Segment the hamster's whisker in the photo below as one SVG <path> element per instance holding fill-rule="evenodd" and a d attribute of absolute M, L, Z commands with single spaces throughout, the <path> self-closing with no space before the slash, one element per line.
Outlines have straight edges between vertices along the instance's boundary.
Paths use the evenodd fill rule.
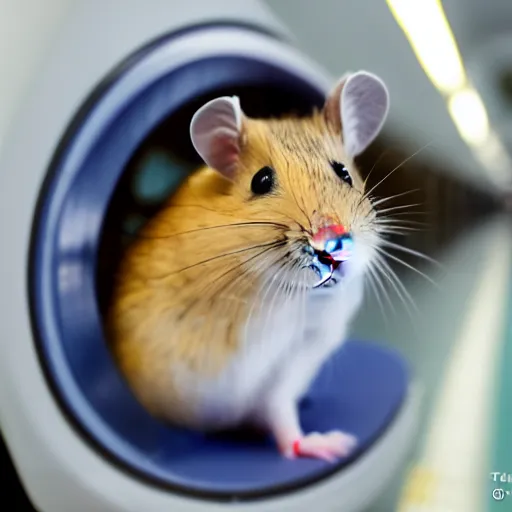
<path fill-rule="evenodd" d="M 292 264 L 290 279 L 290 282 L 295 285 L 294 293 L 298 295 L 297 299 L 298 307 L 298 318 L 292 319 L 297 330 L 297 335 L 300 335 L 300 333 L 305 332 L 307 315 L 307 303 L 306 299 L 307 295 L 306 280 L 305 275 L 298 260 L 295 260 Z"/>
<path fill-rule="evenodd" d="M 367 192 L 365 193 L 365 197 L 366 197 L 394 173 L 398 170 L 405 164 L 420 153 L 434 142 L 432 141 L 431 141 L 425 145 L 403 161 L 393 169 L 383 178 Z"/>
<path fill-rule="evenodd" d="M 384 218 L 369 219 L 368 221 L 375 229 L 386 228 L 399 228 L 397 229 L 405 228 L 409 228 L 409 230 L 420 231 L 425 231 L 432 227 L 428 223 L 424 223 L 410 220 L 406 219 L 395 219 L 392 217 L 387 218 L 383 217 Z"/>
<path fill-rule="evenodd" d="M 362 194 L 358 201 L 356 205 L 356 209 L 357 208 L 364 204 L 364 201 L 369 201 L 374 211 L 378 212 L 377 206 L 393 199 L 421 191 L 421 189 L 412 189 L 407 191 L 396 194 L 386 197 L 379 197 L 372 195 Z"/>
<path fill-rule="evenodd" d="M 409 211 L 407 212 L 401 212 L 397 213 L 392 216 L 388 215 L 383 215 L 379 217 L 382 219 L 400 220 L 395 218 L 400 216 L 401 217 L 411 215 L 425 215 L 432 214 L 432 212 L 428 211 Z M 418 221 L 408 221 L 411 222 L 417 222 L 418 224 Z M 423 225 L 428 225 L 425 223 L 423 223 Z M 383 212 L 378 212 L 381 213 Z"/>
<path fill-rule="evenodd" d="M 409 304 L 411 305 L 416 312 L 419 312 L 418 307 L 407 289 L 403 283 L 385 259 L 381 256 L 377 254 L 376 263 L 380 271 L 389 282 L 404 305 L 410 317 L 412 318 L 411 312 L 409 309 Z M 406 297 L 409 303 L 408 304 L 405 299 Z"/>
<path fill-rule="evenodd" d="M 413 228 L 399 228 L 401 229 L 390 227 L 392 228 L 380 228 L 377 230 L 379 234 L 385 234 L 403 236 L 410 236 L 410 232 L 415 232 L 420 230 Z"/>
<path fill-rule="evenodd" d="M 177 233 L 172 233 L 168 235 L 156 236 L 147 236 L 139 234 L 134 234 L 134 236 L 143 239 L 155 240 L 162 239 L 168 239 L 179 236 L 211 230 L 235 227 L 241 228 L 242 227 L 254 227 L 269 226 L 284 229 L 288 229 L 287 225 L 279 223 L 267 221 L 253 221 L 249 222 L 241 222 L 225 224 L 221 225 L 211 226 L 204 227 Z"/>
<path fill-rule="evenodd" d="M 213 212 L 218 214 L 218 210 L 207 208 L 203 206 L 199 205 L 191 205 L 176 204 L 168 206 L 163 208 L 186 207 L 194 207 L 201 208 L 205 210 Z M 233 217 L 239 220 L 247 221 L 248 225 L 256 221 L 249 220 L 251 219 L 245 219 L 237 212 L 233 212 L 232 211 L 233 215 L 227 215 Z M 289 227 L 284 224 L 269 220 L 262 219 L 258 222 L 268 223 L 272 225 L 277 225 L 284 228 Z M 270 213 L 274 212 L 286 218 L 291 221 L 298 222 L 291 217 L 284 214 L 274 209 L 268 209 L 267 212 Z"/>
<path fill-rule="evenodd" d="M 287 279 L 279 279 L 277 287 L 272 287 L 270 282 L 268 286 L 264 298 L 260 301 L 261 305 L 266 303 L 266 298 L 269 292 L 273 292 L 268 302 L 268 306 L 266 306 L 264 316 L 263 328 L 262 332 L 266 333 L 269 320 L 271 316 L 276 309 L 275 307 L 275 303 L 283 294 L 286 298 L 286 294 L 289 283 Z M 283 266 L 282 272 L 278 275 L 282 274 L 286 275 L 289 271 L 288 266 Z M 287 299 L 283 299 L 283 303 L 285 303 Z"/>
<path fill-rule="evenodd" d="M 212 208 L 207 208 L 205 205 L 187 204 L 186 204 L 173 203 L 162 206 L 161 210 L 167 210 L 175 208 L 197 208 L 216 213 L 218 213 L 218 211 Z"/>
<path fill-rule="evenodd" d="M 181 204 L 174 204 L 164 205 L 161 209 L 163 210 L 177 208 L 197 208 L 205 210 L 214 213 L 219 214 L 218 210 L 212 208 L 208 208 L 204 205 L 188 204 Z M 229 212 L 234 214 L 232 215 L 228 215 L 228 212 L 224 212 L 224 214 L 234 218 L 239 219 L 245 220 L 249 223 L 252 223 L 253 221 L 249 219 L 245 219 L 238 214 L 240 213 L 236 212 Z M 275 224 L 275 221 L 267 221 L 272 224 Z"/>
<path fill-rule="evenodd" d="M 177 270 L 163 276 L 160 276 L 156 278 L 152 278 L 155 280 L 164 279 L 174 275 L 211 262 L 219 259 L 231 256 L 253 250 L 267 247 L 270 249 L 286 243 L 284 240 L 273 240 L 275 241 L 259 244 L 244 248 L 214 256 Z"/>
<path fill-rule="evenodd" d="M 409 225 L 411 224 L 396 222 L 374 222 L 370 223 L 372 228 L 378 231 L 391 229 L 392 230 L 396 230 L 404 232 L 425 232 L 427 228 L 424 226 L 417 227 L 415 224 Z"/>
<path fill-rule="evenodd" d="M 381 210 L 377 210 L 377 218 L 384 213 L 387 213 L 399 210 L 407 209 L 413 207 L 417 206 L 421 206 L 421 203 L 414 203 L 416 204 L 411 204 L 401 205 L 393 207 L 387 208 Z"/>
<path fill-rule="evenodd" d="M 262 257 L 272 251 L 284 246 L 286 242 L 285 241 L 273 244 L 259 252 L 259 253 L 248 258 L 231 268 L 213 281 L 209 283 L 209 286 L 215 284 L 228 276 L 232 273 L 236 273 L 246 265 L 250 263 L 254 265 L 251 269 L 244 269 L 233 279 L 229 279 L 228 283 L 225 285 L 224 289 L 235 284 L 239 280 L 251 272 L 256 274 L 254 262 L 259 260 L 261 258 L 261 263 L 266 263 L 266 259 Z M 264 269 L 259 272 L 260 274 Z"/>
<path fill-rule="evenodd" d="M 387 240 L 389 238 L 385 236 L 387 235 L 392 236 L 397 236 L 404 237 L 409 236 L 409 233 L 405 233 L 401 231 L 397 230 L 396 230 L 380 229 L 382 230 L 378 230 L 378 234 L 383 236 L 379 237 L 383 240 Z"/>
<path fill-rule="evenodd" d="M 379 305 L 380 310 L 384 320 L 387 325 L 388 319 L 385 311 L 384 304 L 382 301 L 380 292 L 382 292 L 385 299 L 395 315 L 396 313 L 395 309 L 390 299 L 386 289 L 381 280 L 378 271 L 374 266 L 375 264 L 369 265 L 368 270 L 367 279 L 376 298 Z"/>
<path fill-rule="evenodd" d="M 295 203 L 295 204 L 302 214 L 303 214 L 307 224 L 309 225 L 309 229 L 312 230 L 311 220 L 305 210 L 305 206 L 303 203 L 301 207 L 301 205 L 298 200 L 296 195 L 294 187 L 292 185 L 291 190 L 291 194 Z M 289 163 L 286 167 L 287 173 L 288 171 L 288 175 L 290 178 L 290 166 Z M 305 162 L 306 168 L 307 166 L 307 162 Z M 299 182 L 299 187 L 300 185 L 300 180 Z M 304 196 L 304 194 L 301 195 Z"/>
<path fill-rule="evenodd" d="M 393 260 L 402 265 L 406 267 L 420 275 L 427 280 L 438 289 L 440 288 L 438 284 L 434 281 L 427 275 L 415 267 L 406 262 L 399 258 L 391 254 L 380 247 L 376 247 L 376 250 L 380 252 L 380 253 L 388 258 Z"/>
<path fill-rule="evenodd" d="M 305 332 L 307 315 L 307 293 L 305 273 L 300 271 L 300 269 L 297 263 L 297 271 L 300 278 L 300 285 L 301 293 L 300 291 L 301 297 L 300 296 L 301 307 L 300 318 L 302 323 L 301 324 L 301 332 Z"/>
<path fill-rule="evenodd" d="M 427 228 L 429 224 L 416 221 L 405 220 L 397 219 L 392 218 L 394 217 L 385 218 L 385 217 L 381 219 L 376 219 L 374 222 L 375 225 L 380 226 L 401 227 L 405 227 L 418 226 L 417 231 L 423 231 L 419 227 Z"/>
<path fill-rule="evenodd" d="M 245 260 L 236 266 L 231 268 L 213 281 L 214 282 L 209 283 L 208 287 L 225 278 L 230 274 L 237 271 L 242 267 L 255 260 L 261 259 L 261 264 L 266 263 L 266 267 L 257 271 L 255 265 L 250 269 L 246 269 L 236 275 L 233 279 L 229 279 L 225 286 L 219 290 L 213 292 L 218 296 L 222 296 L 221 294 L 234 285 L 248 274 L 253 273 L 255 277 L 262 274 L 266 270 L 275 264 L 275 262 L 270 262 L 265 258 L 260 258 L 280 246 L 276 245 L 265 249 L 256 255 Z"/>
<path fill-rule="evenodd" d="M 289 279 L 290 287 L 290 297 L 295 293 L 302 295 L 303 290 L 300 284 L 303 279 L 301 279 L 301 270 L 299 260 L 295 260 L 291 262 L 289 271 L 290 275 Z"/>
<path fill-rule="evenodd" d="M 280 279 L 282 273 L 286 274 L 287 268 L 283 266 L 283 268 L 275 274 L 275 278 L 279 277 L 278 283 L 276 287 L 272 286 L 274 279 L 267 281 L 266 290 L 261 300 L 255 300 L 260 304 L 267 304 L 267 297 L 270 292 L 273 292 L 273 294 L 268 301 L 268 306 L 265 307 L 264 312 L 264 317 L 262 331 L 264 333 L 266 332 L 269 320 L 272 314 L 275 310 L 274 305 L 281 291 L 281 289 L 286 287 L 287 283 L 287 279 Z"/>
<path fill-rule="evenodd" d="M 402 197 L 409 194 L 421 191 L 421 189 L 412 189 L 407 191 L 380 199 L 375 201 L 370 201 L 372 202 L 372 206 L 375 207 L 386 202 L 399 197 Z"/>
<path fill-rule="evenodd" d="M 430 262 L 439 267 L 442 268 L 442 265 L 438 261 L 423 253 L 406 247 L 400 245 L 392 242 L 386 241 L 382 241 L 383 245 L 388 247 L 394 249 L 413 255 Z"/>
<path fill-rule="evenodd" d="M 217 299 L 225 298 L 225 294 L 228 289 L 232 287 L 238 282 L 246 275 L 250 272 L 252 272 L 252 268 L 251 271 L 247 270 L 237 275 L 234 279 L 229 280 L 218 292 L 215 296 L 216 300 L 212 303 L 217 309 L 215 312 L 215 318 L 223 318 L 227 315 L 224 314 L 227 307 L 229 307 L 228 317 L 233 315 L 232 305 L 227 303 L 227 301 Z M 244 303 L 247 303 L 247 300 L 243 300 Z"/>
<path fill-rule="evenodd" d="M 407 222 L 393 221 L 389 221 L 381 222 L 377 221 L 372 223 L 372 227 L 378 230 L 383 229 L 401 229 L 409 231 L 424 232 L 427 230 L 428 226 L 420 223 L 416 224 L 413 222 L 411 223 Z"/>
<path fill-rule="evenodd" d="M 263 325 L 263 332 L 266 331 L 269 320 L 275 309 L 274 305 L 276 300 L 284 293 L 283 303 L 285 303 L 292 298 L 292 293 L 297 291 L 293 270 L 296 262 L 292 262 L 290 266 L 289 261 L 283 264 L 281 270 L 278 275 L 279 279 L 278 286 L 273 288 L 268 285 L 265 295 L 261 301 L 261 303 L 265 304 L 268 293 L 271 289 L 273 291 L 273 295 L 268 302 L 268 305 L 265 310 L 265 319 Z M 280 274 L 282 273 L 287 274 L 292 274 L 287 278 L 281 279 Z M 262 351 L 266 348 L 261 344 L 261 349 Z"/>
<path fill-rule="evenodd" d="M 263 249 L 263 250 L 231 268 L 213 281 L 208 283 L 198 295 L 199 298 L 192 302 L 188 308 L 182 312 L 181 318 L 185 316 L 185 314 L 189 313 L 192 308 L 202 302 L 212 300 L 213 296 L 225 292 L 225 289 L 233 285 L 238 281 L 242 280 L 251 271 L 247 270 L 243 270 L 243 266 L 252 261 L 261 257 L 268 252 L 279 246 L 278 244 L 273 244 Z M 212 287 L 222 279 L 227 277 L 230 274 L 239 272 L 234 279 L 230 279 L 226 285 L 220 290 L 213 289 L 211 294 L 206 294 L 207 291 L 212 289 Z"/>
<path fill-rule="evenodd" d="M 370 171 L 366 177 L 363 183 L 363 188 L 365 188 L 368 180 L 371 175 L 373 171 L 380 162 L 385 155 L 390 152 L 390 148 L 387 148 L 377 159 L 373 165 Z"/>
<path fill-rule="evenodd" d="M 310 230 L 312 230 L 312 226 L 310 218 L 307 214 L 303 207 L 301 207 L 295 195 L 293 188 L 292 189 L 292 195 L 294 199 L 295 203 L 297 207 L 301 212 L 304 216 L 306 223 L 309 227 Z"/>
<path fill-rule="evenodd" d="M 258 289 L 257 293 L 252 302 L 251 307 L 247 316 L 247 321 L 245 325 L 244 339 L 247 339 L 247 335 L 255 308 L 259 303 L 263 304 L 265 300 L 266 296 L 271 288 L 271 281 L 275 281 L 280 275 L 285 268 L 285 264 L 284 264 L 278 260 L 279 265 L 276 271 L 266 277 L 261 285 Z M 259 273 L 262 274 L 273 265 L 268 265 L 270 266 Z M 261 300 L 258 297 L 261 292 L 264 292 L 263 296 Z"/>
<path fill-rule="evenodd" d="M 421 223 L 413 221 L 401 220 L 397 219 L 395 220 L 391 219 L 387 220 L 378 219 L 368 221 L 368 224 L 371 224 L 372 228 L 378 231 L 382 229 L 393 229 L 406 231 L 413 232 L 425 232 L 429 226 L 425 223 Z"/>
<path fill-rule="evenodd" d="M 281 211 L 275 209 L 269 208 L 265 211 L 268 213 L 274 213 L 279 216 L 283 217 L 287 220 L 290 221 L 291 225 L 297 225 L 300 229 L 304 231 L 305 229 L 303 225 L 295 218 L 292 217 Z M 290 229 L 290 225 L 286 226 L 287 231 L 288 230 Z M 309 223 L 309 219 L 307 219 L 308 221 Z"/>

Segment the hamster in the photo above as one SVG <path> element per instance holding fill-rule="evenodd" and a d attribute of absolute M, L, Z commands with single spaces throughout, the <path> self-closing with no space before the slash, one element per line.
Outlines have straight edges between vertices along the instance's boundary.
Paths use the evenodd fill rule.
<path fill-rule="evenodd" d="M 298 404 L 324 363 L 343 343 L 352 319 L 362 303 L 365 277 L 379 243 L 376 214 L 354 162 L 380 132 L 389 110 L 389 94 L 381 78 L 362 71 L 345 75 L 334 86 L 323 106 L 307 118 L 255 119 L 246 117 L 237 97 L 221 97 L 208 102 L 195 113 L 189 126 L 192 143 L 206 165 L 189 177 L 154 218 L 149 221 L 121 261 L 105 329 L 117 364 L 140 403 L 155 417 L 172 424 L 203 431 L 226 429 L 249 423 L 271 434 L 280 453 L 287 457 L 311 457 L 333 461 L 352 452 L 358 441 L 350 432 L 303 432 L 299 421 Z"/>

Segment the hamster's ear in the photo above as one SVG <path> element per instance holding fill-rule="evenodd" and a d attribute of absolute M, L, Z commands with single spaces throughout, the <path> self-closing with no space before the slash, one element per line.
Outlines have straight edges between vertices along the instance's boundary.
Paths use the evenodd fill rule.
<path fill-rule="evenodd" d="M 190 123 L 190 134 L 193 145 L 197 152 L 208 166 L 216 170 L 230 180 L 234 179 L 241 149 L 241 137 L 244 115 L 241 109 L 239 98 L 235 96 L 218 98 L 208 102 L 195 113 Z"/>
<path fill-rule="evenodd" d="M 344 146 L 349 156 L 354 157 L 362 153 L 373 141 L 380 132 L 388 114 L 389 106 L 389 96 L 387 88 L 383 81 L 373 74 L 363 71 L 346 74 L 339 81 L 327 99 L 324 108 L 324 114 L 328 122 L 341 132 Z"/>

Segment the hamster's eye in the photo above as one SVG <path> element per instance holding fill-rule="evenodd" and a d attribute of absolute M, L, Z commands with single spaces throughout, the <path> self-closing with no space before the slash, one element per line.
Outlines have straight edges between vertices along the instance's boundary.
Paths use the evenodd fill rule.
<path fill-rule="evenodd" d="M 265 166 L 256 173 L 253 177 L 251 184 L 251 189 L 254 194 L 259 195 L 263 195 L 269 193 L 273 189 L 274 185 L 275 177 L 275 173 L 273 169 L 269 166 Z"/>
<path fill-rule="evenodd" d="M 339 162 L 335 161 L 331 161 L 331 166 L 340 179 L 352 187 L 353 184 L 352 179 L 345 165 Z"/>

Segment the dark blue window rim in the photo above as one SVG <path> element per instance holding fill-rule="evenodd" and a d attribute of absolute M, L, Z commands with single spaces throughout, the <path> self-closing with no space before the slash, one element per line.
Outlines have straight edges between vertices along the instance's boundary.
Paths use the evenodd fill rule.
<path fill-rule="evenodd" d="M 237 23 L 226 22 L 195 26 L 159 38 L 128 57 L 99 84 L 75 115 L 57 147 L 49 167 L 35 208 L 28 264 L 28 297 L 33 337 L 47 382 L 63 413 L 79 434 L 112 464 L 145 482 L 178 494 L 219 501 L 255 499 L 288 492 L 291 488 L 270 489 L 266 492 L 238 494 L 197 490 L 170 480 L 134 453 L 132 447 L 113 432 L 130 421 L 141 427 L 139 449 L 154 448 L 155 439 L 164 435 L 164 427 L 154 422 L 138 404 L 113 366 L 104 338 L 96 302 L 95 278 L 96 258 L 103 218 L 117 181 L 130 157 L 149 132 L 186 102 L 221 87 L 276 84 L 291 87 L 311 100 L 312 105 L 321 106 L 324 92 L 299 77 L 262 60 L 231 55 L 223 55 L 191 62 L 156 81 L 126 100 L 122 112 L 101 127 L 101 132 L 79 165 L 69 171 L 70 185 L 64 194 L 58 194 L 63 175 L 63 169 L 70 152 L 95 110 L 107 94 L 126 73 L 162 45 L 191 31 L 212 27 L 232 27 L 252 30 L 277 38 L 261 28 Z M 116 394 L 120 403 L 116 411 L 100 408 L 106 403 L 101 396 L 105 392 Z M 186 442 L 185 432 L 181 439 L 177 433 L 176 443 Z M 179 87 L 186 81 L 189 87 Z M 82 366 L 86 371 L 75 371 Z M 90 404 L 96 402 L 96 411 Z"/>

